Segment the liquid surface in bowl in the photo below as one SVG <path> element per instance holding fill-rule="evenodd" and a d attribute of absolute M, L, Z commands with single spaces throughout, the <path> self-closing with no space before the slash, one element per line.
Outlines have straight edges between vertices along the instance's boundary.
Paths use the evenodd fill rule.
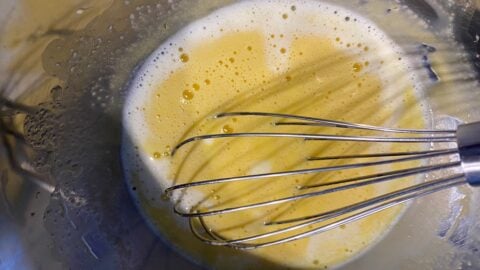
<path fill-rule="evenodd" d="M 343 155 L 380 152 L 396 152 L 422 150 L 419 145 L 308 141 L 300 139 L 270 138 L 250 138 L 210 140 L 193 143 L 182 148 L 172 157 L 171 150 L 177 143 L 191 136 L 215 133 L 258 132 L 284 132 L 353 135 L 380 135 L 374 132 L 298 126 L 273 126 L 280 119 L 247 117 L 213 118 L 218 112 L 257 111 L 293 114 L 376 125 L 421 128 L 428 123 L 424 104 L 420 103 L 414 77 L 410 74 L 406 56 L 374 24 L 352 12 L 319 1 L 244 1 L 219 10 L 183 29 L 159 47 L 143 67 L 132 86 L 125 106 L 124 121 L 125 130 L 124 159 L 128 180 L 133 187 L 140 206 L 153 225 L 182 251 L 202 263 L 215 268 L 290 267 L 309 268 L 332 267 L 355 257 L 381 238 L 395 222 L 403 209 L 394 208 L 314 237 L 251 251 L 234 251 L 229 249 L 209 247 L 194 239 L 183 219 L 174 216 L 171 202 L 161 196 L 164 189 L 174 184 L 226 177 L 319 167 L 358 162 L 362 160 L 326 161 L 305 161 L 310 157 Z M 414 166 L 414 162 L 377 168 L 368 168 L 318 174 L 309 174 L 206 186 L 175 193 L 172 199 L 184 212 L 196 207 L 202 209 L 221 209 L 317 191 L 322 189 L 300 190 L 296 187 Z M 264 222 L 306 216 L 334 209 L 402 188 L 414 179 L 404 179 L 400 181 L 361 188 L 273 206 L 209 217 L 205 221 L 207 226 L 226 238 L 235 239 L 272 231 L 286 226 L 265 226 Z M 323 223 L 280 236 L 289 236 L 316 228 Z"/>

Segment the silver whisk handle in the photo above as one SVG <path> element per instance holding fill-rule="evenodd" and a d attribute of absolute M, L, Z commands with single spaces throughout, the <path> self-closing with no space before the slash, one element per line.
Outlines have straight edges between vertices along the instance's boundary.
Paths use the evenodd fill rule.
<path fill-rule="evenodd" d="M 457 140 L 460 158 L 467 182 L 471 185 L 476 186 L 480 186 L 480 122 L 475 122 L 473 123 L 460 125 L 457 130 Z"/>

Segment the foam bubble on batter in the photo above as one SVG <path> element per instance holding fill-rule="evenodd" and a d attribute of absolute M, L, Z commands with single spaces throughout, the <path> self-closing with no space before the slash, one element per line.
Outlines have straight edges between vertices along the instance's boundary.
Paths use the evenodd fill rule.
<path fill-rule="evenodd" d="M 207 40 L 213 40 L 229 34 L 252 31 L 263 33 L 265 44 L 264 49 L 267 63 L 273 73 L 281 74 L 288 71 L 289 57 L 296 57 L 290 54 L 291 43 L 298 37 L 313 36 L 328 38 L 339 49 L 359 60 L 358 67 L 352 67 L 375 75 L 382 80 L 383 87 L 381 99 L 391 103 L 385 104 L 394 108 L 399 100 L 390 98 L 409 86 L 417 84 L 412 74 L 408 70 L 408 60 L 399 47 L 371 22 L 352 12 L 336 6 L 315 1 L 244 1 L 221 9 L 200 20 L 196 21 L 179 32 L 164 43 L 147 59 L 133 83 L 127 98 L 124 110 L 124 126 L 126 131 L 123 146 L 123 155 L 127 178 L 131 178 L 130 173 L 135 172 L 141 180 L 140 188 L 154 206 L 165 207 L 165 203 L 159 198 L 163 190 L 172 185 L 173 179 L 169 179 L 169 158 L 153 159 L 150 154 L 142 149 L 142 144 L 151 133 L 147 126 L 143 108 L 158 86 L 172 74 L 182 68 L 184 63 L 190 61 L 188 52 L 192 50 Z M 188 189 L 182 194 L 175 192 L 172 201 L 177 202 L 182 195 L 181 204 L 176 205 L 186 211 L 203 199 L 205 195 L 192 189 Z M 322 246 L 322 242 L 313 237 L 306 252 L 307 260 L 314 260 L 314 256 Z M 265 160 L 252 168 L 250 173 L 254 174 L 271 172 L 271 165 Z M 397 117 L 393 115 L 385 122 L 393 126 Z M 366 63 L 371 57 L 384 60 L 383 67 L 381 61 Z M 354 230 L 357 228 L 347 226 L 346 230 Z M 203 142 L 207 145 L 211 142 L 207 140 Z M 132 165 L 138 163 L 138 168 Z"/>
<path fill-rule="evenodd" d="M 263 33 L 266 41 L 265 51 L 268 65 L 272 68 L 272 72 L 282 73 L 288 69 L 289 47 L 295 38 L 303 36 L 318 36 L 330 39 L 340 49 L 352 54 L 359 55 L 358 59 L 374 56 L 381 59 L 390 66 L 381 68 L 381 73 L 375 71 L 380 70 L 380 64 L 372 63 L 368 66 L 362 61 L 360 65 L 363 70 L 374 74 L 381 78 L 384 86 L 382 99 L 389 100 L 389 95 L 394 95 L 406 85 L 412 85 L 414 78 L 412 74 L 407 77 L 398 74 L 408 74 L 408 64 L 399 47 L 370 21 L 348 10 L 332 5 L 315 1 L 245 1 L 221 9 L 200 20 L 191 24 L 172 37 L 159 47 L 146 61 L 132 85 L 125 106 L 124 125 L 134 145 L 140 145 L 150 133 L 146 126 L 142 107 L 155 89 L 154 86 L 165 80 L 175 71 L 182 67 L 183 62 L 188 61 L 188 52 L 202 42 L 206 40 L 214 40 L 224 35 L 238 32 L 257 31 Z M 158 191 L 158 183 L 162 190 L 171 185 L 172 180 L 167 177 L 168 161 L 150 161 L 150 153 L 139 151 L 140 164 L 144 164 L 156 179 L 157 186 L 151 187 Z M 132 152 L 127 156 L 136 157 L 127 145 L 126 152 Z M 394 125 L 396 116 L 386 122 Z M 183 207 L 188 208 L 194 200 Z M 396 104 L 385 104 L 394 107 Z M 153 181 L 144 181 L 148 183 Z"/>

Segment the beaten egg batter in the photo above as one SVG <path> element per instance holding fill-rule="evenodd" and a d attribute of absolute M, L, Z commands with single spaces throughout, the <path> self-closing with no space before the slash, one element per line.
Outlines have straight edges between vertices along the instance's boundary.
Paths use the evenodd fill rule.
<path fill-rule="evenodd" d="M 331 142 L 284 138 L 245 138 L 206 140 L 183 147 L 172 157 L 171 150 L 179 142 L 191 136 L 216 133 L 255 132 L 285 132 L 354 135 L 380 135 L 376 132 L 330 128 L 295 126 L 273 126 L 279 119 L 259 117 L 237 117 L 214 119 L 214 115 L 221 112 L 254 111 L 294 114 L 375 125 L 421 128 L 427 126 L 426 108 L 419 100 L 414 78 L 400 49 L 372 23 L 354 13 L 332 5 L 315 1 L 244 1 L 219 10 L 183 29 L 158 48 L 141 70 L 130 91 L 125 108 L 124 162 L 130 184 L 135 187 L 139 205 L 153 225 L 182 252 L 208 266 L 221 269 L 270 268 L 324 268 L 339 265 L 360 254 L 384 235 L 402 212 L 400 207 L 393 208 L 322 234 L 292 242 L 251 251 L 235 251 L 230 249 L 206 246 L 195 239 L 185 221 L 172 213 L 173 204 L 160 195 L 165 188 L 177 184 L 217 178 L 346 164 L 363 160 L 323 161 L 305 161 L 310 157 L 315 157 L 384 152 L 420 151 L 422 146 L 410 144 Z M 374 167 L 317 174 L 308 174 L 205 186 L 174 193 L 172 201 L 185 211 L 195 208 L 212 210 L 266 201 L 320 190 L 301 190 L 296 187 L 321 183 L 418 165 L 414 162 Z M 307 216 L 334 209 L 402 188 L 416 179 L 403 179 L 395 181 L 272 206 L 209 217 L 205 220 L 208 227 L 226 238 L 235 239 L 272 231 L 286 226 L 265 226 L 264 222 Z M 281 236 L 289 236 L 316 228 L 321 224 Z"/>

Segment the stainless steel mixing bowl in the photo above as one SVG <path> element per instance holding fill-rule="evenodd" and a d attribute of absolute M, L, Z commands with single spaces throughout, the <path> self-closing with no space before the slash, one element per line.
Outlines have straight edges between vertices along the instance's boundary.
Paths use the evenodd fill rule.
<path fill-rule="evenodd" d="M 207 0 L 164 1 L 160 0 L 73 0 L 68 2 L 57 0 L 0 0 L 0 110 L 0 269 L 201 269 L 201 257 L 194 263 L 176 251 L 175 238 L 190 237 L 171 232 L 163 235 L 140 214 L 123 179 L 120 159 L 121 111 L 128 83 L 143 60 L 164 40 L 183 26 L 215 9 L 235 1 Z M 424 74 L 425 97 L 431 105 L 435 126 L 453 125 L 455 121 L 480 121 L 480 90 L 478 84 L 480 65 L 478 50 L 480 19 L 476 1 L 407 0 L 391 1 L 328 1 L 351 9 L 371 19 L 390 35 L 417 62 L 418 72 Z M 480 269 L 480 190 L 465 186 L 429 196 L 414 202 L 391 232 L 370 250 L 341 269 Z"/>

